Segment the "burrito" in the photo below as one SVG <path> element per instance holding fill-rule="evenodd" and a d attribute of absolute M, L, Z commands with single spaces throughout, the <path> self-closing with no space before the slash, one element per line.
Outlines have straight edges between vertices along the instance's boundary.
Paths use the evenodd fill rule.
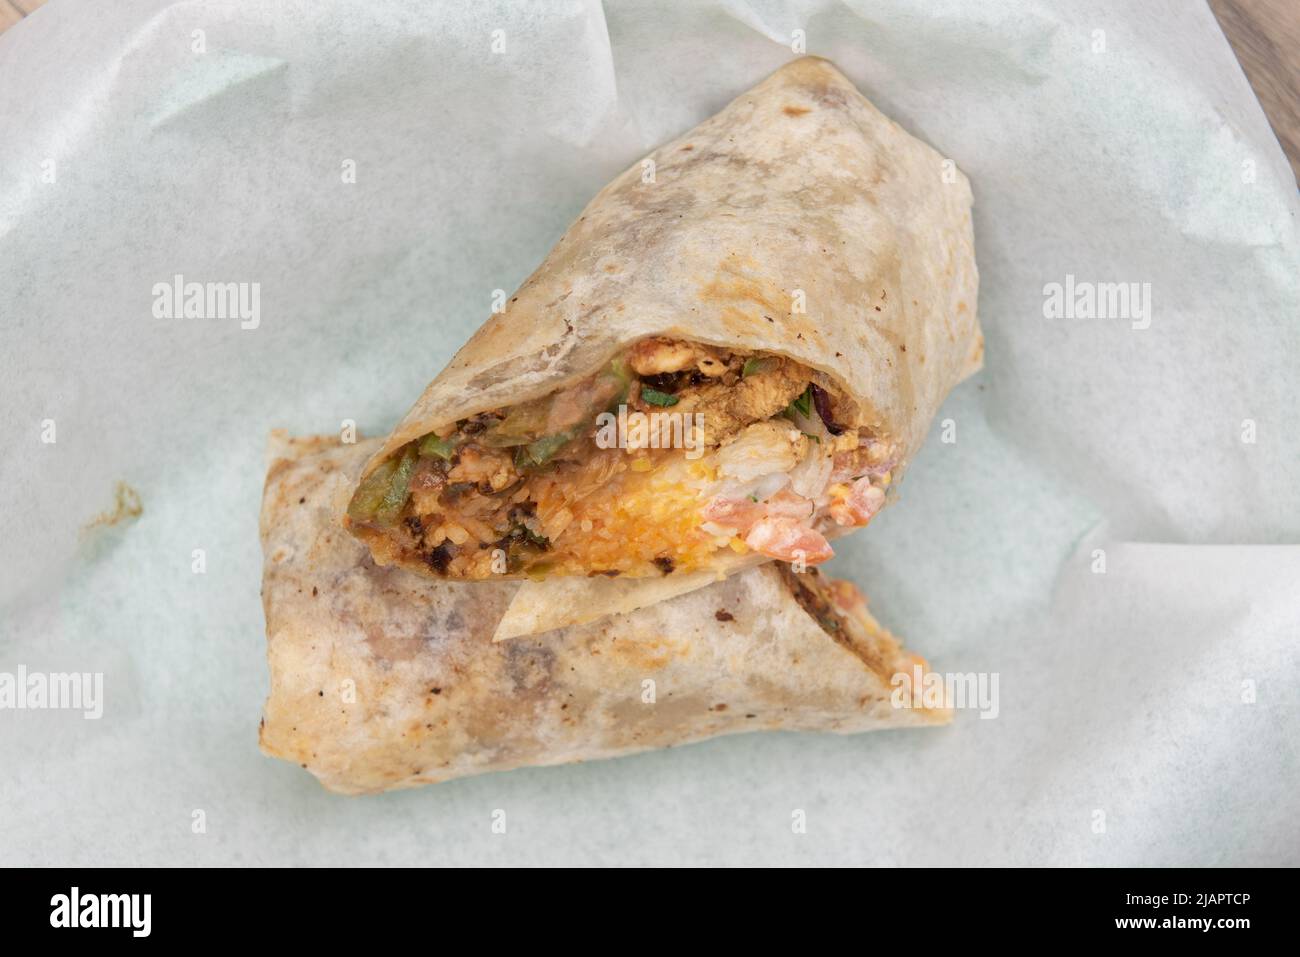
<path fill-rule="evenodd" d="M 342 518 L 356 475 L 379 442 L 342 445 L 328 438 L 289 439 L 281 432 L 273 438 L 260 522 L 265 561 L 262 594 L 267 626 L 270 690 L 259 735 L 263 752 L 306 767 L 331 792 L 370 793 L 509 768 L 605 758 L 738 732 L 769 729 L 852 732 L 945 723 L 951 714 L 943 708 L 895 707 L 890 695 L 894 675 L 925 673 L 925 660 L 908 654 L 871 616 L 860 593 L 851 584 L 768 564 L 635 613 L 526 639 L 492 643 L 493 629 L 517 584 L 508 581 L 475 583 L 429 580 L 375 564 L 365 548 L 342 529 Z"/>
<path fill-rule="evenodd" d="M 347 525 L 379 562 L 453 580 L 583 577 L 638 579 L 705 573 L 707 580 L 771 558 L 813 566 L 832 556 L 830 539 L 866 524 L 879 512 L 949 390 L 982 362 L 969 185 L 952 163 L 881 114 L 829 62 L 811 57 L 793 61 L 716 115 L 623 173 L 597 195 L 529 279 L 451 360 L 367 464 L 348 506 Z"/>

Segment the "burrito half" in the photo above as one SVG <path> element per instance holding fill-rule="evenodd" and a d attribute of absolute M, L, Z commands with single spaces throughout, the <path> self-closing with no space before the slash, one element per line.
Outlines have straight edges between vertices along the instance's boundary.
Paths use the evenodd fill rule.
<path fill-rule="evenodd" d="M 274 438 L 260 521 L 265 560 L 263 587 L 271 684 L 259 738 L 263 752 L 307 767 L 331 791 L 356 794 L 436 782 L 480 772 L 610 757 L 738 732 L 767 729 L 849 732 L 944 723 L 948 710 L 891 706 L 891 677 L 926 666 L 874 621 L 853 585 L 769 565 L 638 612 L 531 638 L 493 644 L 491 634 L 516 585 L 506 582 L 471 584 L 428 580 L 377 565 L 340 524 L 352 484 L 376 442 L 341 447 L 332 439 L 287 439 L 281 432 Z"/>
<path fill-rule="evenodd" d="M 348 525 L 380 562 L 456 580 L 582 576 L 642 578 L 734 569 L 773 558 L 812 566 L 832 556 L 831 539 L 872 520 L 950 388 L 981 364 L 969 184 L 949 161 L 878 112 L 829 62 L 807 57 L 793 62 L 696 128 L 622 174 L 596 196 L 538 269 L 442 371 L 367 465 L 348 507 Z"/>

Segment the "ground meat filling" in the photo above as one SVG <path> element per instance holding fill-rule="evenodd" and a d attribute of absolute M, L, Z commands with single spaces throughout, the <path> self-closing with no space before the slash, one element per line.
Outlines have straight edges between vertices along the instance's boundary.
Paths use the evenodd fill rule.
<path fill-rule="evenodd" d="M 823 532 L 834 526 L 866 524 L 882 504 L 892 465 L 892 445 L 864 430 L 845 429 L 837 397 L 808 367 L 782 356 L 744 353 L 677 340 L 654 338 L 639 342 L 595 375 L 536 401 L 477 414 L 403 446 L 371 472 L 358 488 L 348 509 L 348 522 L 381 562 L 420 563 L 439 576 L 479 580 L 501 574 L 655 576 L 699 568 L 722 550 L 818 563 L 831 555 Z"/>

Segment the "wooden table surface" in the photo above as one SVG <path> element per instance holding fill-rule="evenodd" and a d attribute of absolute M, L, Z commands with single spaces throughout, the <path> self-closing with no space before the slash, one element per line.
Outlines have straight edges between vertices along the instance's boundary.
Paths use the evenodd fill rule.
<path fill-rule="evenodd" d="M 1210 7 L 1217 18 L 1248 78 L 1299 181 L 1300 177 L 1300 0 L 1209 0 Z"/>
<path fill-rule="evenodd" d="M 1300 0 L 1207 0 L 1236 54 L 1300 182 Z M 0 33 L 44 4 L 47 0 L 0 0 Z"/>

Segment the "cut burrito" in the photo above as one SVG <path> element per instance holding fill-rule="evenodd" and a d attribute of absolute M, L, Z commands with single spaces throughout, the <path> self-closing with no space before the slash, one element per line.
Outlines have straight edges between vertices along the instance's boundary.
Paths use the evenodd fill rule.
<path fill-rule="evenodd" d="M 932 708 L 895 708 L 891 702 L 891 678 L 927 667 L 875 622 L 853 585 L 768 565 L 634 613 L 533 638 L 493 644 L 491 634 L 516 584 L 431 581 L 379 566 L 341 526 L 351 486 L 377 441 L 345 446 L 324 437 L 292 440 L 274 435 L 260 523 L 265 560 L 263 587 L 271 681 L 259 738 L 263 752 L 306 767 L 330 790 L 358 795 L 490 771 L 609 757 L 737 732 L 767 729 L 849 732 L 944 723 L 951 712 Z"/>
<path fill-rule="evenodd" d="M 536 271 L 439 374 L 365 468 L 348 508 L 348 525 L 380 562 L 456 580 L 593 576 L 632 578 L 729 571 L 769 558 L 814 565 L 832 556 L 829 539 L 870 522 L 916 449 L 947 392 L 981 364 L 969 184 L 949 161 L 878 112 L 829 62 L 806 57 L 783 68 L 710 119 L 622 174 L 596 196 Z"/>

